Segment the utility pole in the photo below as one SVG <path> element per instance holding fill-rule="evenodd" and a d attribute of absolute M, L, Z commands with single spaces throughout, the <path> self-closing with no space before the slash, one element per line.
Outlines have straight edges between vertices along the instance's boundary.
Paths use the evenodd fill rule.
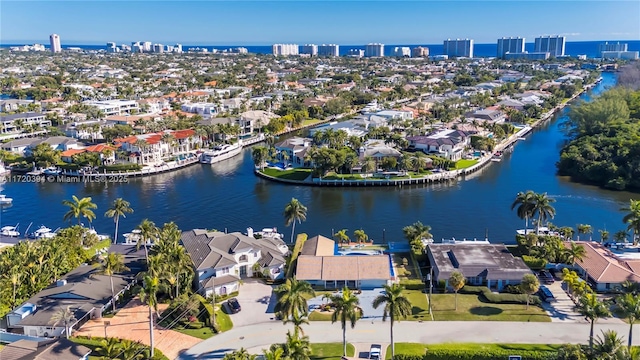
<path fill-rule="evenodd" d="M 215 311 L 216 303 L 215 280 L 215 273 L 214 276 L 212 278 L 212 291 L 213 289 L 212 298 L 212 305 L 213 309 L 212 318 L 212 325 L 211 323 L 212 328 L 215 328 L 216 324 L 216 315 Z"/>

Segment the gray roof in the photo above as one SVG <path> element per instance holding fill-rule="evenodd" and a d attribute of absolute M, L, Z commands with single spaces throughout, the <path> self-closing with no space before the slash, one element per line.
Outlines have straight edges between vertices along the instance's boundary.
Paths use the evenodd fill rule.
<path fill-rule="evenodd" d="M 64 144 L 77 144 L 77 140 L 73 138 L 69 137 L 61 136 L 54 136 L 49 138 L 39 139 L 37 140 L 32 142 L 31 146 L 35 147 L 36 146 L 42 143 L 47 143 L 51 145 Z"/>
<path fill-rule="evenodd" d="M 446 279 L 456 270 L 461 272 L 466 277 L 481 277 L 491 280 L 521 280 L 524 275 L 532 272 L 521 258 L 515 257 L 511 254 L 505 246 L 501 244 L 429 244 L 428 251 L 433 262 L 433 266 L 437 269 L 439 279 Z"/>
<path fill-rule="evenodd" d="M 241 280 L 238 276 L 230 274 L 218 277 L 210 277 L 200 282 L 200 287 L 204 289 L 211 288 L 215 285 L 216 287 L 224 285 L 231 284 L 237 282 Z"/>
<path fill-rule="evenodd" d="M 51 359 L 62 360 L 78 360 L 83 358 L 92 351 L 85 346 L 79 345 L 68 339 L 61 338 L 57 340 L 56 339 L 39 341 L 25 340 L 20 340 L 6 345 L 0 352 L 0 359 L 5 360 L 47 360 Z"/>
<path fill-rule="evenodd" d="M 212 118 L 200 120 L 196 122 L 199 125 L 209 126 L 223 124 L 231 124 L 235 123 L 238 119 L 239 118 L 228 118 L 224 117 L 226 118 Z"/>
<path fill-rule="evenodd" d="M 21 138 L 23 139 L 19 139 L 13 140 L 4 144 L 2 144 L 2 148 L 4 149 L 8 149 L 16 147 L 28 146 L 37 141 L 42 140 L 41 138 Z"/>
<path fill-rule="evenodd" d="M 41 113 L 31 112 L 27 112 L 25 113 L 13 114 L 0 116 L 0 121 L 11 121 L 21 119 L 25 119 L 39 117 L 45 116 L 45 115 Z"/>

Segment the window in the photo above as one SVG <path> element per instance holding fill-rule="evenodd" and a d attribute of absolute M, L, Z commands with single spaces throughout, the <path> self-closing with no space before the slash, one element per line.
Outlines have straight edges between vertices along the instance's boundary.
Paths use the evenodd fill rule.
<path fill-rule="evenodd" d="M 219 271 L 223 274 L 228 274 L 230 269 L 227 267 L 222 269 Z"/>
<path fill-rule="evenodd" d="M 245 262 L 249 260 L 248 259 L 247 255 L 242 255 L 239 257 L 239 261 L 241 262 Z"/>
<path fill-rule="evenodd" d="M 605 286 L 605 287 L 608 291 L 610 288 L 611 283 L 610 285 L 610 283 L 606 283 Z"/>

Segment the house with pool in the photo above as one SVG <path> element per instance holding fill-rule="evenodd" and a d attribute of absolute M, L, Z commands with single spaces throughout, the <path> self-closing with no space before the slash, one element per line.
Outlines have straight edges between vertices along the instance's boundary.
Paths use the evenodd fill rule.
<path fill-rule="evenodd" d="M 297 259 L 296 279 L 306 281 L 315 287 L 329 289 L 339 289 L 345 286 L 351 289 L 370 289 L 381 288 L 384 284 L 389 284 L 395 280 L 391 257 L 379 251 L 355 250 L 347 250 L 341 251 L 337 246 L 336 242 L 321 235 L 318 235 L 309 239 L 305 242 Z"/>

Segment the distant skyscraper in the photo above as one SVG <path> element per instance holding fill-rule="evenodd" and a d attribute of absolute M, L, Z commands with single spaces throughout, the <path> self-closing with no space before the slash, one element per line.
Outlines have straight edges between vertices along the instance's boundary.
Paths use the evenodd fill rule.
<path fill-rule="evenodd" d="M 273 55 L 278 56 L 283 56 L 298 55 L 299 53 L 299 46 L 296 44 L 274 44 L 272 47 L 272 51 Z"/>
<path fill-rule="evenodd" d="M 131 52 L 134 53 L 142 53 L 144 50 L 143 45 L 139 42 L 132 42 L 131 45 Z"/>
<path fill-rule="evenodd" d="M 146 41 L 142 43 L 142 47 L 144 52 L 151 52 L 152 50 L 152 43 L 148 41 Z"/>
<path fill-rule="evenodd" d="M 323 44 L 319 46 L 318 47 L 318 53 L 317 51 L 318 56 L 337 57 L 339 57 L 339 45 L 333 44 Z"/>
<path fill-rule="evenodd" d="M 443 41 L 444 54 L 450 57 L 462 57 L 473 58 L 474 42 L 472 39 L 456 39 L 454 40 L 448 39 Z"/>
<path fill-rule="evenodd" d="M 181 53 L 183 52 L 182 48 L 182 44 L 179 44 L 179 43 L 174 46 L 173 52 L 177 53 Z"/>
<path fill-rule="evenodd" d="M 51 34 L 50 37 L 50 49 L 52 53 L 57 53 L 61 52 L 61 45 L 60 38 L 58 34 Z"/>
<path fill-rule="evenodd" d="M 156 53 L 163 53 L 164 51 L 164 45 L 162 44 L 154 44 L 153 47 L 153 52 Z"/>
<path fill-rule="evenodd" d="M 565 52 L 565 46 L 566 38 L 563 36 L 543 36 L 535 38 L 535 48 L 534 52 L 550 52 L 551 57 L 555 57 L 564 56 Z"/>
<path fill-rule="evenodd" d="M 317 56 L 318 54 L 318 46 L 315 44 L 307 44 L 300 46 L 300 52 L 298 53 L 312 56 Z"/>
<path fill-rule="evenodd" d="M 350 49 L 348 52 L 347 56 L 352 57 L 360 58 L 364 57 L 365 53 L 365 50 L 357 49 Z"/>
<path fill-rule="evenodd" d="M 520 37 L 515 38 L 511 37 L 507 38 L 503 37 L 497 41 L 497 58 L 504 58 L 506 53 L 516 54 L 517 53 L 523 53 L 525 50 L 525 39 Z"/>
<path fill-rule="evenodd" d="M 106 44 L 106 48 L 107 52 L 112 53 L 114 53 L 118 51 L 118 49 L 115 42 L 109 42 Z"/>
<path fill-rule="evenodd" d="M 364 56 L 367 57 L 383 57 L 384 55 L 384 44 L 378 43 L 368 43 L 365 48 L 365 52 Z"/>
<path fill-rule="evenodd" d="M 399 57 L 411 57 L 411 49 L 408 47 L 395 47 L 394 50 L 394 56 Z"/>
<path fill-rule="evenodd" d="M 599 44 L 599 52 L 602 58 L 602 53 L 605 52 L 624 52 L 628 51 L 628 45 L 629 44 L 617 42 L 619 43 L 610 43 L 606 42 L 603 44 Z"/>
<path fill-rule="evenodd" d="M 428 57 L 429 55 L 429 48 L 419 46 L 413 49 L 412 50 L 412 57 Z"/>

